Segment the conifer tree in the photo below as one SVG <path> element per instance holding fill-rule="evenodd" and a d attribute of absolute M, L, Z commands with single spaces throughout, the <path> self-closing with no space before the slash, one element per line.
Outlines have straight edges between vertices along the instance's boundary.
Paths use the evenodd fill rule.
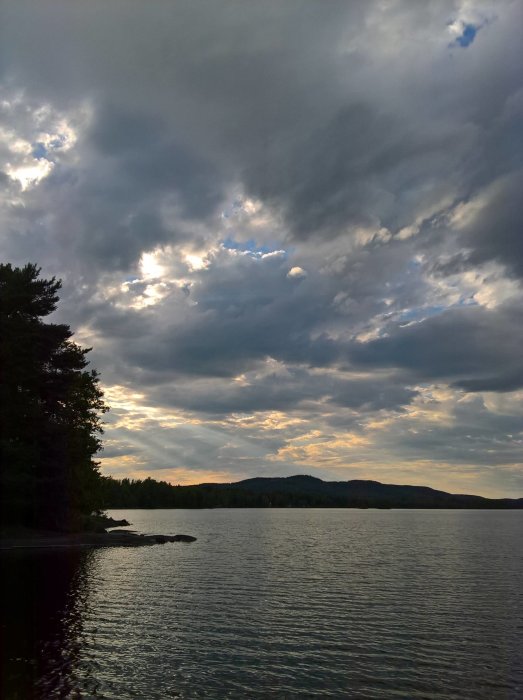
<path fill-rule="evenodd" d="M 56 309 L 61 282 L 53 278 L 48 280 L 40 278 L 40 269 L 32 263 L 20 268 L 0 263 L 0 465 L 2 521 L 63 529 L 74 527 L 82 515 L 98 508 L 100 504 L 100 476 L 94 456 L 101 447 L 101 414 L 107 411 L 96 370 L 86 370 L 88 349 L 82 348 L 71 340 L 72 333 L 68 325 L 49 323 L 42 320 Z"/>

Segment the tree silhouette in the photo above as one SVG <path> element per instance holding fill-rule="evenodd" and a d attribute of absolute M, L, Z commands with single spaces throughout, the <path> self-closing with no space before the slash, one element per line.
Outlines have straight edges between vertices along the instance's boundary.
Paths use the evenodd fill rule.
<path fill-rule="evenodd" d="M 96 370 L 86 370 L 88 349 L 82 348 L 71 340 L 72 332 L 66 324 L 45 323 L 41 320 L 56 309 L 61 281 L 40 279 L 40 269 L 32 263 L 15 269 L 9 264 L 0 264 L 0 446 L 2 519 L 4 523 L 19 523 L 63 529 L 72 528 L 82 515 L 98 508 L 100 504 L 100 477 L 94 456 L 101 447 L 101 415 L 106 409 Z"/>

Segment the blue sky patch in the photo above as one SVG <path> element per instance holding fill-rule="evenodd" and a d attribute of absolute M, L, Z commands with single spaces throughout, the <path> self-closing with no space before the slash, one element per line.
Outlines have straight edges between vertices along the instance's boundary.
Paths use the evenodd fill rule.
<path fill-rule="evenodd" d="M 44 144 L 40 142 L 38 142 L 34 144 L 32 152 L 33 157 L 38 159 L 45 158 L 47 157 L 48 153 L 48 152 Z"/>
<path fill-rule="evenodd" d="M 475 25 L 471 23 L 466 23 L 468 24 L 463 24 L 462 33 L 448 46 L 451 48 L 457 47 L 466 48 L 473 43 L 478 32 L 484 25 L 484 24 Z"/>
<path fill-rule="evenodd" d="M 478 304 L 474 299 L 466 298 L 448 306 L 444 305 L 430 305 L 404 310 L 399 314 L 398 319 L 401 322 L 408 322 L 422 320 L 438 315 L 448 310 L 466 306 L 477 306 Z"/>
<path fill-rule="evenodd" d="M 263 255 L 272 252 L 278 248 L 277 246 L 261 245 L 262 246 L 257 245 L 256 241 L 252 239 L 243 242 L 239 242 L 230 237 L 228 237 L 221 241 L 223 246 L 228 249 Z"/>
<path fill-rule="evenodd" d="M 464 28 L 461 36 L 456 39 L 457 44 L 464 48 L 468 47 L 474 40 L 478 30 L 475 26 L 471 24 L 467 24 Z"/>

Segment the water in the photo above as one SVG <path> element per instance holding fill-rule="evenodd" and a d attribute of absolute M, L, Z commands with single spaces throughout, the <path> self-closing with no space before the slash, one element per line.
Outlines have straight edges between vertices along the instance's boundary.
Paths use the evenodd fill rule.
<path fill-rule="evenodd" d="M 68 551 L 13 552 L 2 555 L 4 656 L 3 697 L 10 698 L 299 698 L 353 698 L 508 699 L 523 698 L 523 512 L 280 509 L 218 510 L 112 511 L 115 516 L 128 518 L 139 531 L 195 534 L 198 542 L 149 547 Z"/>

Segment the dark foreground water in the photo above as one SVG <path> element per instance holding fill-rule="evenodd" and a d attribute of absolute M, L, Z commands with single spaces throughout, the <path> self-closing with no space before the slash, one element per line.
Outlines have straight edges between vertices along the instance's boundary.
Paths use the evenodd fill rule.
<path fill-rule="evenodd" d="M 269 509 L 259 510 L 153 511 L 113 511 L 145 532 L 184 533 L 198 536 L 198 542 L 141 548 L 70 551 L 11 552 L 2 556 L 3 697 L 8 698 L 272 698 L 486 698 L 523 698 L 523 512 Z"/>

